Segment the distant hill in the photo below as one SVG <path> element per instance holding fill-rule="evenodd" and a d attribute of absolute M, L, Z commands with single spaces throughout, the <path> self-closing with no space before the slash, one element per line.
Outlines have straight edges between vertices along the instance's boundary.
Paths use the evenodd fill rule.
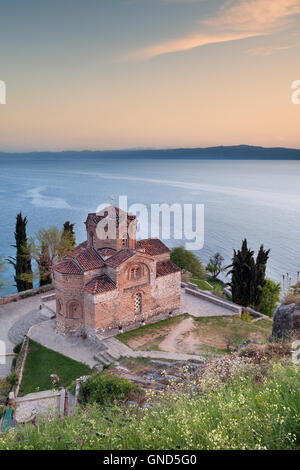
<path fill-rule="evenodd" d="M 280 148 L 281 147 L 268 148 L 256 146 L 240 145 L 236 146 L 223 146 L 203 148 L 188 148 L 166 149 L 135 149 L 95 151 L 86 150 L 80 151 L 36 152 L 0 152 L 0 157 L 28 157 L 41 158 L 78 157 L 83 158 L 87 157 L 100 158 L 129 158 L 168 159 L 202 159 L 221 160 L 225 159 L 236 160 L 300 160 L 300 149 Z"/>

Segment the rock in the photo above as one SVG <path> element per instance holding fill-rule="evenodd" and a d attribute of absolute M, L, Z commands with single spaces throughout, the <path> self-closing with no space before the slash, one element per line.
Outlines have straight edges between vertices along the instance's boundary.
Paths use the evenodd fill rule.
<path fill-rule="evenodd" d="M 153 406 L 148 403 L 144 403 L 142 406 L 142 408 L 147 409 L 151 409 L 152 407 Z"/>
<path fill-rule="evenodd" d="M 127 404 L 127 406 L 132 406 L 136 407 L 139 406 L 137 402 L 133 401 L 128 401 Z"/>
<path fill-rule="evenodd" d="M 275 311 L 273 320 L 272 337 L 279 339 L 289 339 L 292 333 L 300 334 L 300 310 L 295 303 L 291 303 L 293 304 L 279 306 Z"/>

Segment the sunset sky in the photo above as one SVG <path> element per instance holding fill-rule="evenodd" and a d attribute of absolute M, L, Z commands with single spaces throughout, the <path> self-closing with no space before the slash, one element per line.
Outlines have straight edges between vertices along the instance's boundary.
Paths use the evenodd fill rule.
<path fill-rule="evenodd" d="M 187 147 L 243 144 L 300 148 L 300 105 L 292 104 L 292 82 L 300 79 L 300 0 L 34 0 L 0 0 L 0 79 L 7 84 L 7 105 L 0 105 L 0 151 L 83 149 L 109 149 L 143 147 Z"/>

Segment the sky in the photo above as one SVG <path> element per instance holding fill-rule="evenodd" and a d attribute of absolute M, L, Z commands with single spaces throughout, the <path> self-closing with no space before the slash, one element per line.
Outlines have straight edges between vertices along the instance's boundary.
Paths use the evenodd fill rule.
<path fill-rule="evenodd" d="M 0 80 L 6 84 L 6 104 L 0 104 L 0 151 L 64 150 L 137 148 L 194 147 L 241 144 L 300 148 L 300 106 L 292 103 L 292 83 L 300 78 L 300 0 L 31 0 L 0 0 Z"/>

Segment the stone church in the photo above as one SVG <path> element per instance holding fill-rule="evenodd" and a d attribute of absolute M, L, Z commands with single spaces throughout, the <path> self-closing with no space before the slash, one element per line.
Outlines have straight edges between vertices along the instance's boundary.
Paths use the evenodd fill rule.
<path fill-rule="evenodd" d="M 75 248 L 53 267 L 56 295 L 56 314 L 58 331 L 63 334 L 75 335 L 104 333 L 112 329 L 126 330 L 129 326 L 137 326 L 155 321 L 169 315 L 180 307 L 180 295 L 181 269 L 170 261 L 170 250 L 157 238 L 136 241 L 136 216 L 110 205 L 100 213 L 89 213 L 86 222 L 87 240 Z"/>

